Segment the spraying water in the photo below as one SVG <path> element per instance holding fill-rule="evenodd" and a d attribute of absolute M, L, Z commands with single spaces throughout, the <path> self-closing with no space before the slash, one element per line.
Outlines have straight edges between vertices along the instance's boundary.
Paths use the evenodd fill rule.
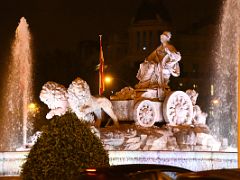
<path fill-rule="evenodd" d="M 238 92 L 237 88 L 238 70 L 239 58 L 238 60 L 239 50 L 239 39 L 240 35 L 239 31 L 240 11 L 240 2 L 235 0 L 227 0 L 223 1 L 218 30 L 216 38 L 214 61 L 213 62 L 213 76 L 211 88 L 212 102 L 212 106 L 213 110 L 211 116 L 210 122 L 209 123 L 210 127 L 214 134 L 220 138 L 228 139 L 229 145 L 236 147 L 237 145 L 237 100 Z"/>
<path fill-rule="evenodd" d="M 32 65 L 31 42 L 31 38 L 26 19 L 22 17 L 18 26 L 15 33 L 15 38 L 12 45 L 11 54 L 7 75 L 5 78 L 6 79 L 4 92 L 3 95 L 3 100 L 2 107 L 3 111 L 1 119 L 1 125 L 0 130 L 1 134 L 0 139 L 0 151 L 13 151 L 17 148 L 22 146 L 26 144 L 27 140 L 28 122 L 28 105 L 32 99 Z"/>

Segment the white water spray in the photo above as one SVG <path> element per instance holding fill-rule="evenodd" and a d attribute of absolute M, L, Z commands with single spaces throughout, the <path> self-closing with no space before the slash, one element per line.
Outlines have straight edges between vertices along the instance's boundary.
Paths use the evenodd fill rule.
<path fill-rule="evenodd" d="M 229 142 L 229 145 L 236 147 L 237 141 L 237 98 L 238 94 L 237 89 L 238 69 L 239 61 L 238 57 L 239 51 L 239 39 L 240 35 L 239 31 L 240 11 L 240 2 L 235 0 L 225 0 L 222 5 L 222 9 L 220 17 L 220 21 L 216 38 L 214 61 L 213 62 L 213 70 L 212 89 L 214 89 L 213 94 L 212 101 L 218 102 L 213 105 L 213 111 L 212 118 L 209 123 L 210 127 L 214 134 L 220 138 L 227 138 Z"/>
<path fill-rule="evenodd" d="M 32 62 L 31 41 L 31 37 L 26 19 L 22 17 L 18 26 L 15 33 L 15 38 L 12 47 L 11 51 L 11 56 L 6 79 L 6 83 L 3 96 L 4 101 L 2 104 L 4 111 L 3 111 L 1 131 L 0 144 L 0 151 L 10 151 L 14 150 L 18 147 L 24 146 L 27 142 L 28 120 L 28 105 L 32 99 Z"/>

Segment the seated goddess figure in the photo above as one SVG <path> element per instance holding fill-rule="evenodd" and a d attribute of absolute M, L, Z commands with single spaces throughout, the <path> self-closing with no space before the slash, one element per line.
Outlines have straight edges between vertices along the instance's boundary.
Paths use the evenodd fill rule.
<path fill-rule="evenodd" d="M 181 56 L 179 52 L 177 52 L 175 48 L 170 44 L 169 43 L 171 37 L 171 33 L 169 32 L 162 32 L 164 33 L 160 36 L 161 44 L 161 45 L 148 56 L 143 63 L 140 64 L 140 67 L 136 77 L 138 78 L 139 82 L 136 86 L 137 89 L 148 88 L 154 88 L 163 89 L 161 90 L 169 89 L 168 85 L 169 79 L 171 75 L 177 77 L 180 75 L 180 68 L 178 63 L 181 59 Z"/>

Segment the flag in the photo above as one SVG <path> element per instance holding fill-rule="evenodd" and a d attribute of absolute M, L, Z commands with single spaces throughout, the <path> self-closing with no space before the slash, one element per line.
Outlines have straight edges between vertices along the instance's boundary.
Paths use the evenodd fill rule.
<path fill-rule="evenodd" d="M 100 47 L 99 62 L 99 95 L 103 95 L 102 94 L 104 91 L 104 60 L 102 46 L 102 35 L 99 35 L 100 39 Z"/>

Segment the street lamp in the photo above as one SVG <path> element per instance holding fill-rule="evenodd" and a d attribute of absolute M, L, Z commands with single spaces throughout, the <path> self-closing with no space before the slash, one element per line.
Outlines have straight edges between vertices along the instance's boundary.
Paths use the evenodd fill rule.
<path fill-rule="evenodd" d="M 106 77 L 105 75 L 104 81 L 106 84 L 110 84 L 112 82 L 113 78 L 111 76 L 107 75 Z"/>
<path fill-rule="evenodd" d="M 35 103 L 31 103 L 28 105 L 28 109 L 30 113 L 31 111 L 31 113 L 35 118 L 35 115 L 39 112 L 39 108 L 37 104 Z"/>
<path fill-rule="evenodd" d="M 130 86 L 129 83 L 124 80 L 120 78 L 113 77 L 110 75 L 106 75 L 104 79 L 105 84 L 108 85 L 112 84 L 114 80 L 116 80 L 122 82 L 122 84 L 124 84 L 126 86 Z"/>

